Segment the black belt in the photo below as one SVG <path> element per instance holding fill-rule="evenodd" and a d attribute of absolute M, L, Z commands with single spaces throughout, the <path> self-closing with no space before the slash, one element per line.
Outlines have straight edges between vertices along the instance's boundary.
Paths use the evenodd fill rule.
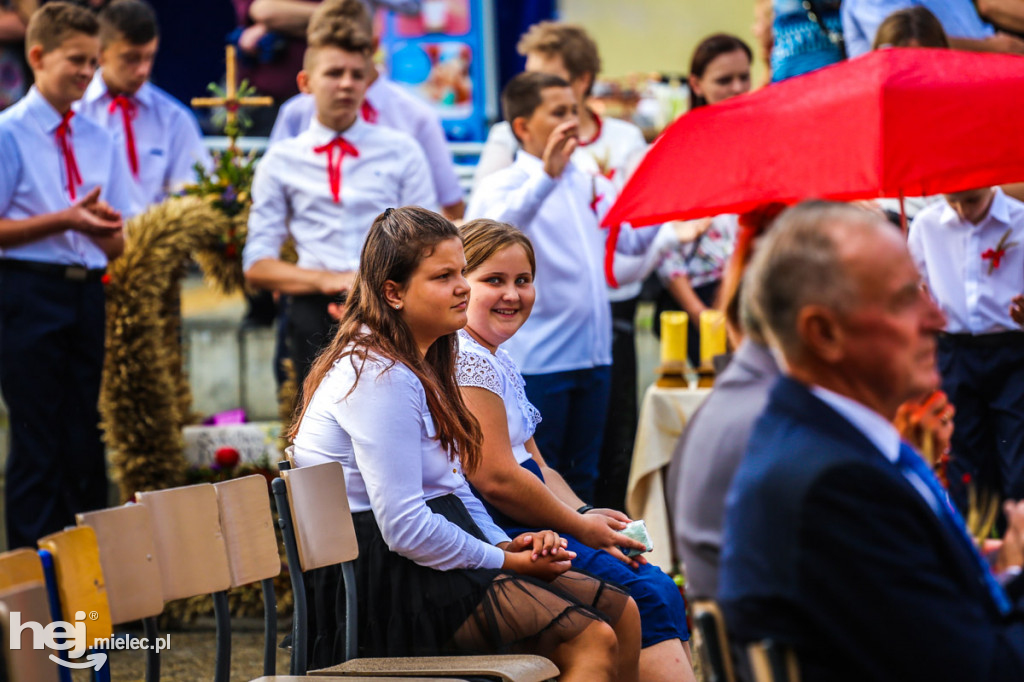
<path fill-rule="evenodd" d="M 84 282 L 100 281 L 106 272 L 106 268 L 95 268 L 91 269 L 81 265 L 73 265 L 14 259 L 0 259 L 0 269 L 33 272 L 66 280 Z"/>
<path fill-rule="evenodd" d="M 986 348 L 1019 345 L 1024 347 L 1024 331 L 1003 331 L 976 335 L 964 333 L 939 333 L 940 342 L 946 342 L 950 344 L 965 347 L 982 347 Z"/>

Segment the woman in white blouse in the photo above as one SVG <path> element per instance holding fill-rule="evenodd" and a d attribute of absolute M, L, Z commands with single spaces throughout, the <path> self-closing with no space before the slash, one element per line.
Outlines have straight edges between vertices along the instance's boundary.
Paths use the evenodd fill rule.
<path fill-rule="evenodd" d="M 684 603 L 675 582 L 657 567 L 624 555 L 624 550 L 644 551 L 645 545 L 620 534 L 629 519 L 619 511 L 593 508 L 578 497 L 557 472 L 547 466 L 532 435 L 542 416 L 527 398 L 518 366 L 501 345 L 516 333 L 530 315 L 536 293 L 533 281 L 536 266 L 532 244 L 525 234 L 509 224 L 483 219 L 469 222 L 461 228 L 467 262 L 466 275 L 472 287 L 467 326 L 459 333 L 460 345 L 456 375 L 464 400 L 477 418 L 483 432 L 482 462 L 467 475 L 494 519 L 505 531 L 513 534 L 547 527 L 556 528 L 577 556 L 574 565 L 598 577 L 626 587 L 637 604 L 641 618 L 642 646 L 639 663 L 640 678 L 649 682 L 693 680 Z"/>
<path fill-rule="evenodd" d="M 462 472 L 474 470 L 480 459 L 480 428 L 462 401 L 454 379 L 458 329 L 465 325 L 469 288 L 463 274 L 465 259 L 456 228 L 444 218 L 424 209 L 407 207 L 385 211 L 375 220 L 363 248 L 358 275 L 335 338 L 316 360 L 303 387 L 304 405 L 293 431 L 296 462 L 300 467 L 333 460 L 343 464 L 360 553 L 355 565 L 358 586 L 360 655 L 422 655 L 441 652 L 520 651 L 547 655 L 561 668 L 563 680 L 636 680 L 639 632 L 636 606 L 623 591 L 569 569 L 574 554 L 564 549 L 564 541 L 550 531 L 523 534 L 511 540 L 492 520 L 470 491 Z M 315 576 L 313 664 L 324 665 L 340 661 L 343 593 L 336 568 Z"/>

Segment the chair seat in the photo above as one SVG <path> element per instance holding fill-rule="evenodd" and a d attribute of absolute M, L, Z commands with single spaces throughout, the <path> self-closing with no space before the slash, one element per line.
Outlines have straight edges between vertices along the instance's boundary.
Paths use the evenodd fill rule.
<path fill-rule="evenodd" d="M 346 677 L 361 675 L 371 677 L 392 676 L 406 677 L 416 675 L 444 675 L 451 673 L 467 676 L 480 676 L 497 678 L 505 682 L 543 682 L 557 677 L 560 671 L 550 660 L 540 656 L 520 655 L 510 656 L 452 656 L 373 658 L 354 659 L 338 665 L 310 672 L 311 675 L 334 675 Z"/>

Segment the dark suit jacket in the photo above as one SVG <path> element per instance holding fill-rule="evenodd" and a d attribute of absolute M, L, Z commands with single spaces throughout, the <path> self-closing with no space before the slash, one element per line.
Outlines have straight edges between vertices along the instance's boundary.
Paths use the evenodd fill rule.
<path fill-rule="evenodd" d="M 802 385 L 784 376 L 779 380 L 757 425 L 728 497 L 719 596 L 731 634 L 741 643 L 771 637 L 794 646 L 799 656 L 804 680 L 842 680 L 955 682 L 1024 680 L 1024 623 L 1018 610 L 1008 617 L 1000 616 L 967 552 L 908 481 L 861 432 Z"/>

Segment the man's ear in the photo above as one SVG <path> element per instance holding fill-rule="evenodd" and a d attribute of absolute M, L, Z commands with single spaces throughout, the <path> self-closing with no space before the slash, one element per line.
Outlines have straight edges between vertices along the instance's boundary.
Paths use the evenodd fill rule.
<path fill-rule="evenodd" d="M 525 143 L 529 134 L 527 129 L 528 117 L 519 116 L 512 120 L 511 125 L 513 133 L 516 138 L 521 144 Z"/>
<path fill-rule="evenodd" d="M 309 73 L 304 69 L 299 71 L 296 77 L 296 82 L 301 93 L 311 94 L 311 91 L 309 87 Z"/>
<path fill-rule="evenodd" d="M 383 287 L 383 292 L 386 303 L 389 307 L 396 308 L 400 310 L 403 304 L 404 289 L 395 282 L 391 280 L 385 280 Z"/>
<path fill-rule="evenodd" d="M 40 44 L 34 44 L 28 49 L 27 54 L 29 65 L 32 70 L 38 70 L 42 68 L 42 60 L 44 53 L 43 46 Z"/>
<path fill-rule="evenodd" d="M 820 360 L 829 364 L 837 363 L 844 355 L 844 331 L 835 311 L 819 305 L 808 305 L 801 309 L 797 318 L 797 331 L 807 351 Z"/>

